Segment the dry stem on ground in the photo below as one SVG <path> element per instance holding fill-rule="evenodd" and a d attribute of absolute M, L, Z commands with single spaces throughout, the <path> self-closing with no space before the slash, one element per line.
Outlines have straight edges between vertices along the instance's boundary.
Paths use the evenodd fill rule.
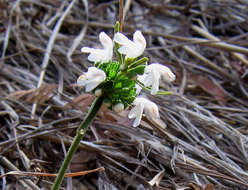
<path fill-rule="evenodd" d="M 157 180 L 158 189 L 248 189 L 248 87 L 247 83 L 248 27 L 247 23 L 248 3 L 242 0 L 178 1 L 170 1 L 126 0 L 124 6 L 124 32 L 130 36 L 136 29 L 141 29 L 147 39 L 148 47 L 145 53 L 152 62 L 159 62 L 168 66 L 177 74 L 177 80 L 169 88 L 176 93 L 171 96 L 158 95 L 154 97 L 146 95 L 160 106 L 161 122 L 144 117 L 140 127 L 133 128 L 125 113 L 118 115 L 103 108 L 81 145 L 71 164 L 71 172 L 81 171 L 104 167 L 106 171 L 66 180 L 67 188 L 86 189 L 142 189 L 152 188 L 147 182 Z M 73 0 L 69 2 L 60 0 L 50 1 L 42 0 L 2 1 L 0 3 L 0 82 L 0 124 L 1 128 L 0 139 L 0 168 L 1 174 L 13 171 L 56 173 L 63 159 L 66 149 L 70 143 L 80 122 L 84 117 L 93 97 L 75 86 L 76 78 L 92 64 L 87 61 L 87 56 L 80 53 L 80 49 L 83 45 L 98 47 L 98 33 L 103 30 L 113 37 L 113 27 L 118 15 L 118 1 L 81 1 Z M 49 188 L 54 179 L 49 177 L 35 178 L 12 175 L 1 178 L 2 189 L 16 189 L 22 187 L 34 189 Z M 166 89 L 168 85 L 163 83 L 162 88 Z"/>

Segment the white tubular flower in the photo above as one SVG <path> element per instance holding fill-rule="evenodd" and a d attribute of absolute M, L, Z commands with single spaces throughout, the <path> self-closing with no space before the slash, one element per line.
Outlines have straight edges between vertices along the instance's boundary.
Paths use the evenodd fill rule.
<path fill-rule="evenodd" d="M 103 47 L 103 49 L 98 49 L 86 47 L 81 48 L 81 52 L 86 53 L 90 53 L 89 57 L 88 55 L 88 60 L 94 62 L 107 62 L 111 60 L 113 55 L 113 42 L 112 40 L 106 33 L 102 32 L 99 35 L 99 39 Z"/>
<path fill-rule="evenodd" d="M 95 88 L 106 79 L 106 75 L 104 71 L 99 69 L 95 67 L 89 67 L 87 72 L 80 76 L 79 77 L 77 81 L 78 86 L 85 86 L 85 91 L 88 92 L 94 89 Z"/>
<path fill-rule="evenodd" d="M 114 37 L 114 41 L 120 44 L 120 48 L 117 50 L 122 54 L 123 54 L 127 56 L 127 58 L 134 58 L 138 57 L 143 54 L 144 51 L 146 47 L 146 41 L 144 37 L 141 32 L 142 31 L 136 31 L 133 36 L 133 41 L 129 40 L 126 36 L 121 33 L 116 33 Z"/>
<path fill-rule="evenodd" d="M 158 63 L 154 63 L 149 65 L 148 65 L 145 70 L 145 72 L 143 75 L 139 76 L 138 75 L 138 80 L 142 82 L 145 86 L 151 86 L 151 94 L 153 95 L 157 93 L 159 89 L 159 82 L 160 78 L 161 78 L 167 82 L 171 82 L 175 80 L 175 76 L 174 74 L 169 68 Z M 138 87 L 136 93 L 139 93 L 141 89 L 141 88 Z"/>
<path fill-rule="evenodd" d="M 143 97 L 138 97 L 134 100 L 133 104 L 136 106 L 132 108 L 128 115 L 129 119 L 135 118 L 133 125 L 133 127 L 137 127 L 140 123 L 142 116 L 142 115 L 144 111 L 146 115 L 153 118 L 160 118 L 159 113 L 157 105 L 149 100 Z"/>

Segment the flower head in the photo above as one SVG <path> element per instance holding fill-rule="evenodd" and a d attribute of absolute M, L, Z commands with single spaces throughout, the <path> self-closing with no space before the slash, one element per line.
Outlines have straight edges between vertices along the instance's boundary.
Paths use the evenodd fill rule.
<path fill-rule="evenodd" d="M 142 82 L 145 86 L 151 86 L 151 94 L 153 95 L 157 93 L 159 89 L 159 84 L 160 78 L 161 78 L 167 82 L 171 82 L 175 80 L 175 76 L 171 70 L 169 68 L 158 63 L 155 63 L 148 65 L 145 70 L 145 73 L 142 75 L 138 76 L 138 80 Z M 137 87 L 137 89 L 136 93 L 139 93 L 141 89 L 140 87 Z"/>
<path fill-rule="evenodd" d="M 77 81 L 78 86 L 84 86 L 86 87 L 85 91 L 88 92 L 94 89 L 95 88 L 106 79 L 106 75 L 105 72 L 95 67 L 89 67 L 87 72 L 80 76 L 79 77 Z"/>
<path fill-rule="evenodd" d="M 96 63 L 97 62 L 107 62 L 111 60 L 113 55 L 113 44 L 112 40 L 106 33 L 102 32 L 99 35 L 99 39 L 103 47 L 103 49 L 98 49 L 86 47 L 81 48 L 81 52 L 86 53 L 90 53 L 89 57 L 88 55 L 88 60 Z"/>
<path fill-rule="evenodd" d="M 116 33 L 114 37 L 114 41 L 118 43 L 120 46 L 121 47 L 117 50 L 122 54 L 123 54 L 127 56 L 127 58 L 135 58 L 141 55 L 144 51 L 146 47 L 146 41 L 144 37 L 141 32 L 142 31 L 136 31 L 133 36 L 133 41 L 129 40 L 126 36 L 121 33 Z"/>
<path fill-rule="evenodd" d="M 133 105 L 134 103 L 135 107 L 133 107 L 129 113 L 128 117 L 131 118 L 129 119 L 135 118 L 133 125 L 133 127 L 137 127 L 140 123 L 142 116 L 142 115 L 144 111 L 146 115 L 150 117 L 157 118 L 159 118 L 159 113 L 157 105 L 149 100 L 143 97 L 138 97 L 134 100 Z"/>

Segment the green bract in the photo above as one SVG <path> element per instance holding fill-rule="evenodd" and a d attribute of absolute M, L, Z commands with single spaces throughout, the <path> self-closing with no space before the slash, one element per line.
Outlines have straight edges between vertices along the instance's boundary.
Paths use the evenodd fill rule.
<path fill-rule="evenodd" d="M 125 108 L 129 106 L 134 100 L 137 94 L 136 95 L 135 81 L 131 79 L 132 78 L 127 76 L 137 76 L 137 74 L 143 74 L 144 72 L 144 68 L 140 69 L 135 67 L 135 68 L 130 70 L 129 72 L 128 67 L 126 71 L 120 70 L 120 63 L 116 61 L 110 61 L 110 62 L 98 64 L 98 68 L 104 71 L 106 75 L 106 79 L 103 83 L 98 86 L 98 88 L 101 88 L 105 97 L 106 97 L 106 101 L 110 103 L 111 106 L 115 105 L 119 103 L 123 104 Z"/>

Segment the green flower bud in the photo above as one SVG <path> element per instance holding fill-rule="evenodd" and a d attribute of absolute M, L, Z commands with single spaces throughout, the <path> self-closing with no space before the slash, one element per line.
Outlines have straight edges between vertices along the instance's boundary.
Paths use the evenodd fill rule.
<path fill-rule="evenodd" d="M 113 106 L 113 110 L 118 113 L 122 112 L 124 109 L 124 104 L 123 103 L 119 103 Z"/>

